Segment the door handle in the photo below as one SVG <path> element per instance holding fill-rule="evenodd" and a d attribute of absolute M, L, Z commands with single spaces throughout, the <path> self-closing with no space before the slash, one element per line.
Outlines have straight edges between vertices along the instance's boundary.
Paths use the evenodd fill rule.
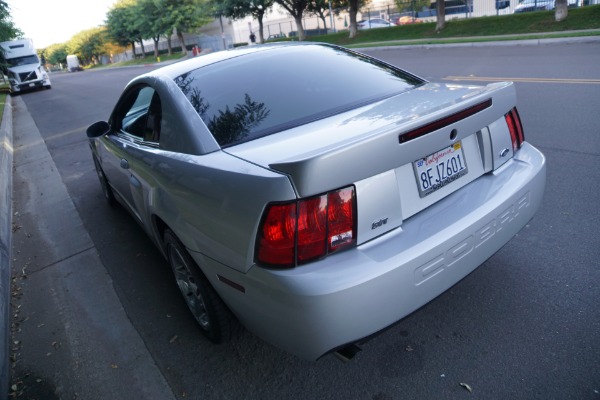
<path fill-rule="evenodd" d="M 127 160 L 126 159 L 122 159 L 121 158 L 120 163 L 121 168 L 125 169 L 129 169 L 129 164 Z"/>

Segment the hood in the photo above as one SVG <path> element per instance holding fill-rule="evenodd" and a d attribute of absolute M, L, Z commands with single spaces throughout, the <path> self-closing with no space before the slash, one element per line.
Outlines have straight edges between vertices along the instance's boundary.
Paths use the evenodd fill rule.
<path fill-rule="evenodd" d="M 8 70 L 17 74 L 26 73 L 30 72 L 38 68 L 41 64 L 37 63 L 31 63 L 33 64 L 28 64 L 16 66 L 8 68 Z"/>

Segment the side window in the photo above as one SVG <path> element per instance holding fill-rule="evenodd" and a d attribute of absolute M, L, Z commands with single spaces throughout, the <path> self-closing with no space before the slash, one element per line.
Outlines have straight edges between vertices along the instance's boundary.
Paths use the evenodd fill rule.
<path fill-rule="evenodd" d="M 162 116 L 162 111 L 161 102 L 157 92 L 155 92 L 152 97 L 148 110 L 148 114 L 146 126 L 144 134 L 144 141 L 158 143 L 159 141 L 161 128 Z"/>
<path fill-rule="evenodd" d="M 118 124 L 120 132 L 129 136 L 133 136 L 134 140 L 139 140 L 145 142 L 158 143 L 160 135 L 162 112 L 160 98 L 153 88 L 145 86 L 132 91 L 123 101 L 121 111 L 117 117 L 119 119 Z"/>

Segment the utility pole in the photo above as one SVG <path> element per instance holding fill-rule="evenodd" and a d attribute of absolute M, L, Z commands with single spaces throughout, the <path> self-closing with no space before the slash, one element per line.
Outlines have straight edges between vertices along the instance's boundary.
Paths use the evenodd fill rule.
<path fill-rule="evenodd" d="M 222 18 L 222 16 L 223 15 L 219 14 L 220 26 L 221 30 L 221 34 L 223 45 L 223 50 L 227 50 L 225 35 Z"/>
<path fill-rule="evenodd" d="M 334 34 L 336 30 L 334 24 L 334 20 L 332 11 L 332 7 L 331 0 L 329 0 L 329 4 L 330 18 L 330 25 L 334 32 Z"/>

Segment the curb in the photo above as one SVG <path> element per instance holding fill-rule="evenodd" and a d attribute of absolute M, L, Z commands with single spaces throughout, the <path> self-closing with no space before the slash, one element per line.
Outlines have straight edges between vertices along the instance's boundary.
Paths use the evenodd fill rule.
<path fill-rule="evenodd" d="M 11 264 L 16 270 L 11 286 L 12 302 L 9 317 L 18 329 L 13 332 L 8 343 L 16 361 L 10 360 L 9 393 L 17 398 L 58 399 L 114 399 L 129 398 L 175 400 L 176 396 L 152 356 L 144 340 L 129 317 L 117 294 L 118 290 L 100 258 L 96 246 L 89 235 L 44 140 L 23 98 L 19 96 L 13 98 L 13 153 L 12 188 L 13 208 L 12 223 L 22 228 L 12 233 L 12 246 Z"/>
<path fill-rule="evenodd" d="M 12 129 L 12 101 L 11 96 L 7 94 L 5 106 L 0 128 L 0 396 L 8 395 L 9 375 L 9 337 L 10 333 L 9 324 L 11 289 L 11 255 L 12 233 L 12 166 L 13 162 Z"/>

